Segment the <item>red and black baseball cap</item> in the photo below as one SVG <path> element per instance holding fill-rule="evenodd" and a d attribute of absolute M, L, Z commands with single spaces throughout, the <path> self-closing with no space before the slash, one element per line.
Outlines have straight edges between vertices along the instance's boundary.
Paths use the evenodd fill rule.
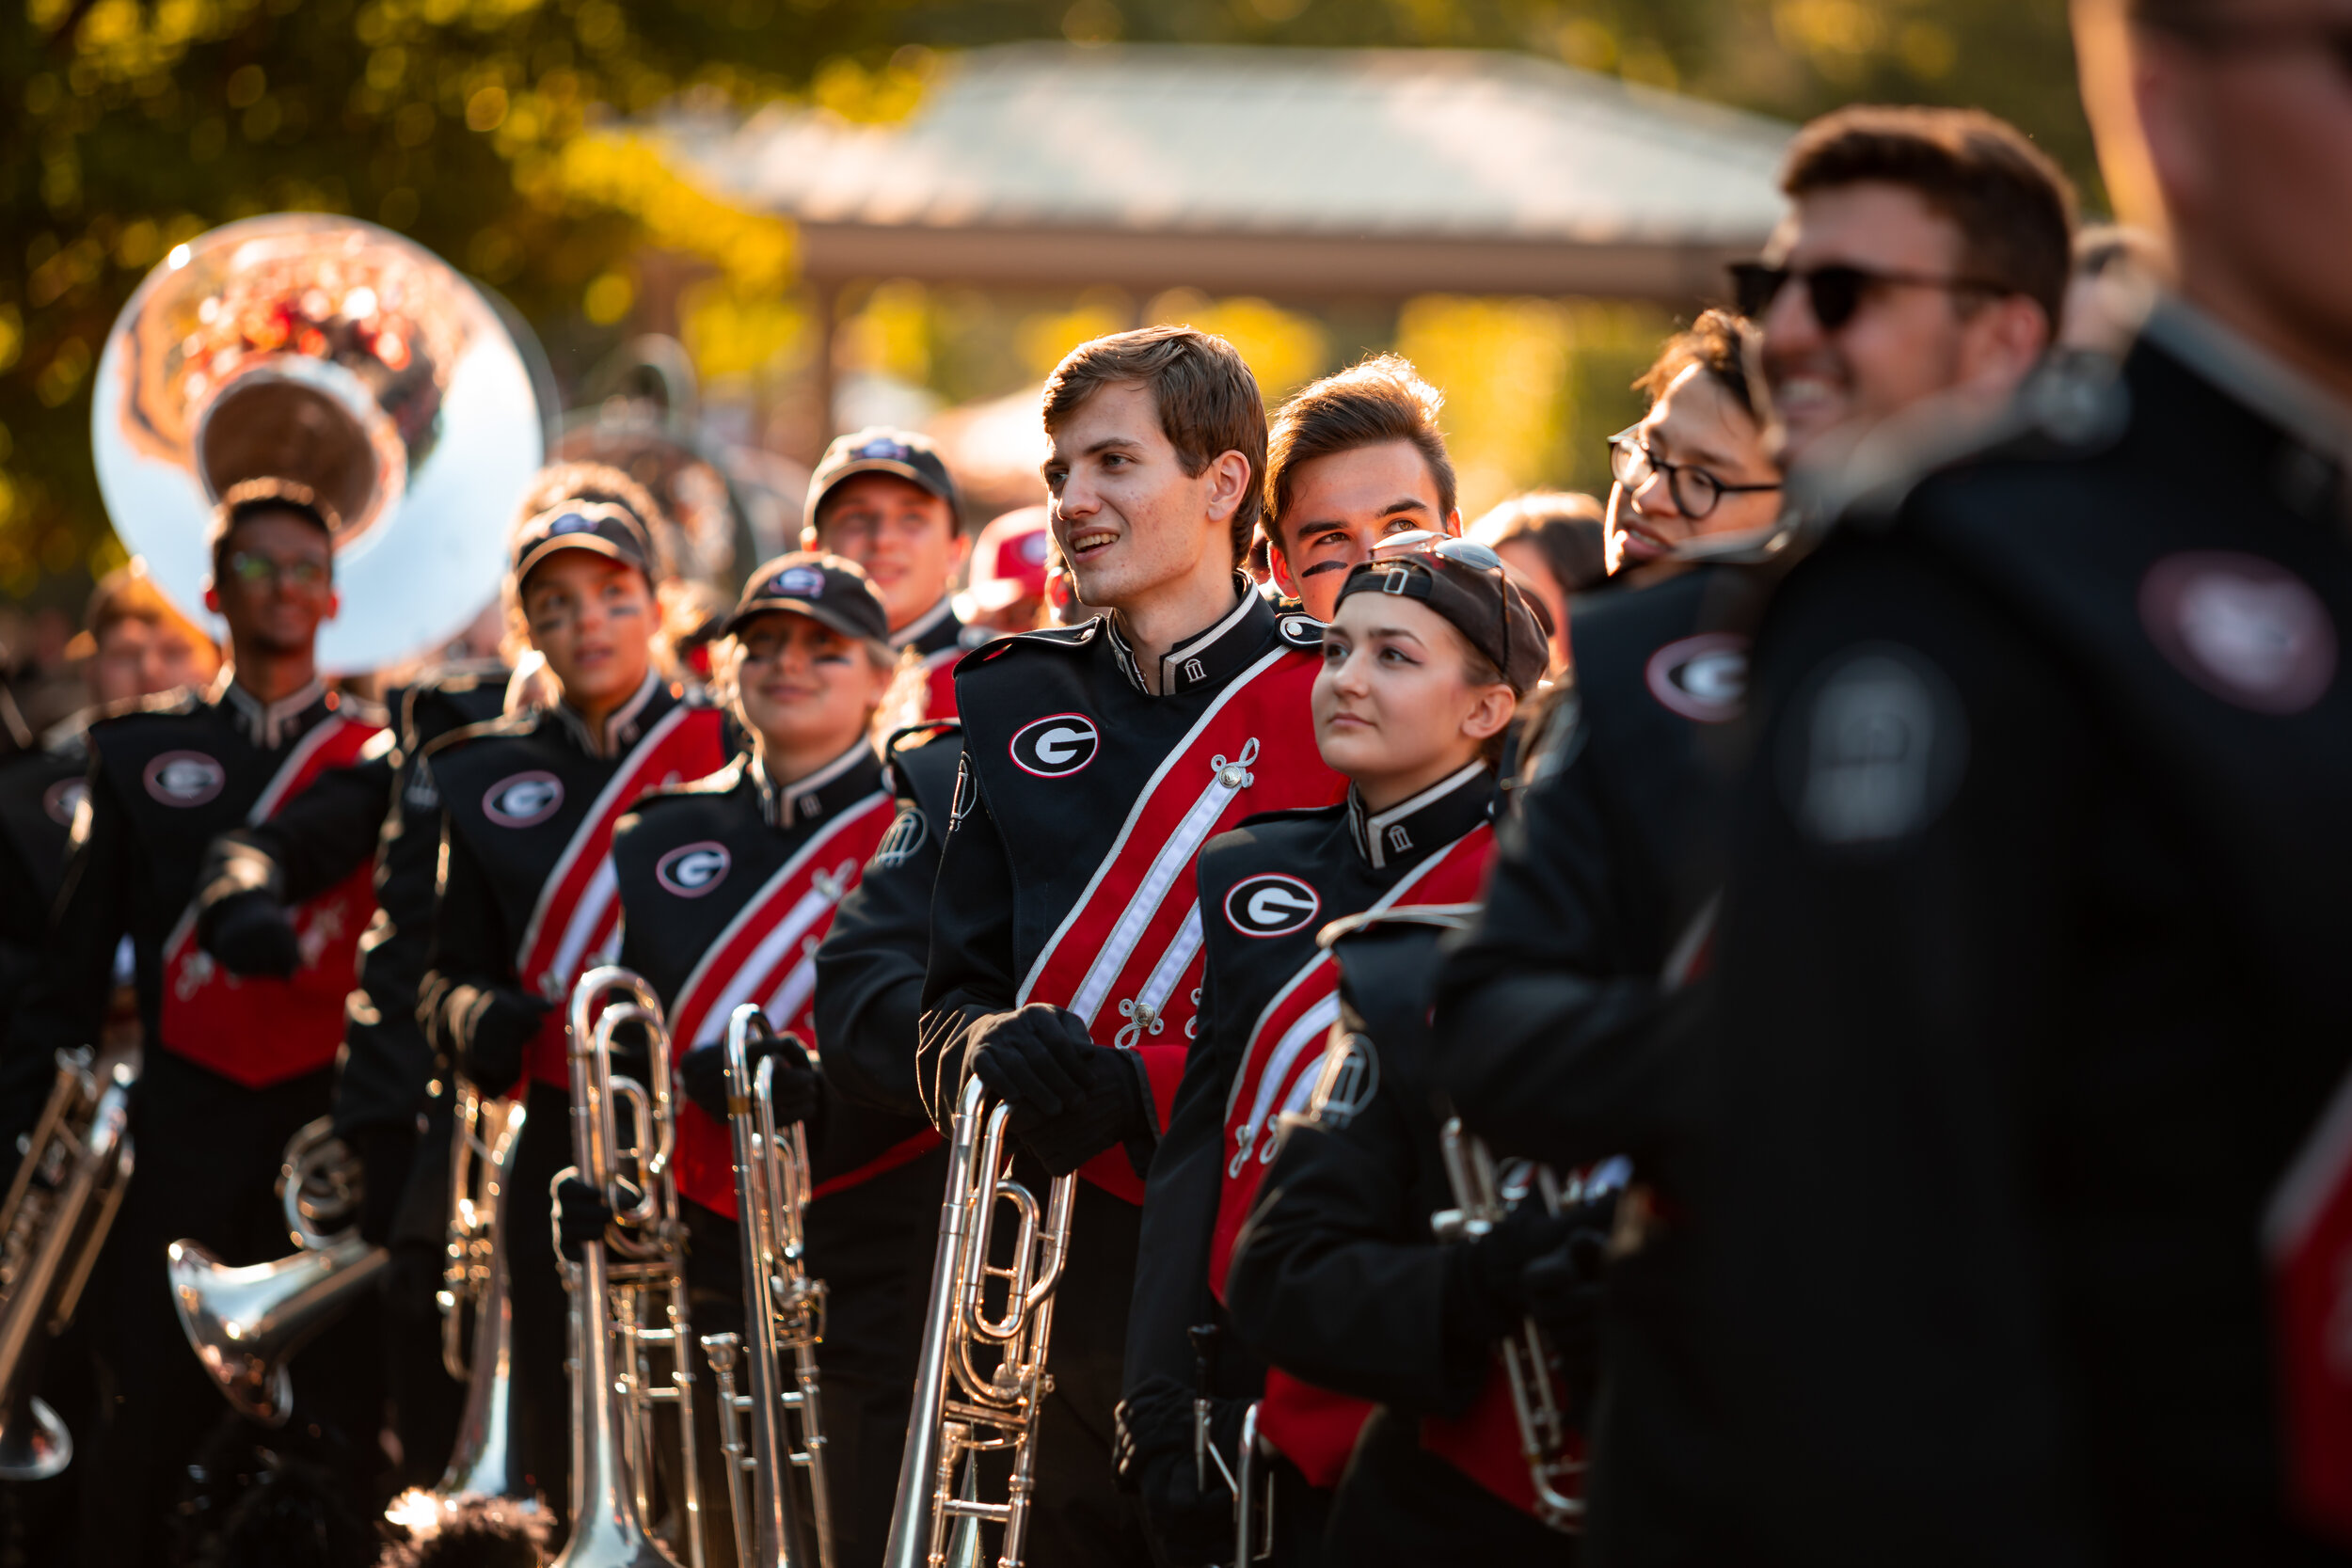
<path fill-rule="evenodd" d="M 737 605 L 721 628 L 722 634 L 732 634 L 758 615 L 780 612 L 803 614 L 850 638 L 886 641 L 889 629 L 886 610 L 862 569 L 844 558 L 818 552 L 791 552 L 766 562 L 748 579 Z"/>
<path fill-rule="evenodd" d="M 1502 674 L 1517 695 L 1524 696 L 1542 679 L 1549 662 L 1549 615 L 1507 578 L 1501 558 L 1487 546 L 1429 531 L 1418 531 L 1381 541 L 1370 559 L 1355 566 L 1343 585 L 1336 604 L 1366 592 L 1420 599 L 1447 621 Z"/>
<path fill-rule="evenodd" d="M 930 439 L 919 433 L 888 427 L 870 427 L 834 439 L 811 477 L 804 510 L 804 526 L 816 530 L 827 497 L 841 483 L 856 475 L 874 472 L 888 473 L 906 480 L 947 502 L 955 528 L 963 526 L 960 499 L 946 464 Z"/>
<path fill-rule="evenodd" d="M 645 525 L 631 511 L 613 502 L 566 498 L 530 518 L 516 532 L 511 550 L 511 571 L 518 583 L 539 563 L 556 552 L 566 549 L 586 549 L 637 568 L 652 581 L 656 553 Z"/>

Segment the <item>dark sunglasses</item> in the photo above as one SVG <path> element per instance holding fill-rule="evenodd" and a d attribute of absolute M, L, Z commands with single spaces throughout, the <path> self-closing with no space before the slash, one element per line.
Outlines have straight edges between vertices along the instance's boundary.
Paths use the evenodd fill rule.
<path fill-rule="evenodd" d="M 281 582 L 295 588 L 314 590 L 324 586 L 330 580 L 331 569 L 328 564 L 310 560 L 298 560 L 281 562 L 267 556 L 246 551 L 238 551 L 231 555 L 228 562 L 231 575 L 239 581 L 251 586 L 275 585 Z"/>
<path fill-rule="evenodd" d="M 2315 45 L 2330 57 L 2338 72 L 2352 84 L 2352 21 L 2322 17 L 2242 20 L 2196 13 L 2149 17 L 2149 24 L 2194 45 L 2215 52 L 2274 52 Z"/>
<path fill-rule="evenodd" d="M 1824 331 L 1836 332 L 1852 320 L 1867 293 L 1888 287 L 1917 287 L 1997 295 L 2015 292 L 1992 280 L 1964 277 L 1939 277 L 1917 274 L 1875 270 L 1839 263 L 1806 269 L 1795 269 L 1753 261 L 1731 264 L 1730 269 L 1739 313 L 1760 323 L 1785 286 L 1794 280 L 1805 289 L 1813 316 Z"/>

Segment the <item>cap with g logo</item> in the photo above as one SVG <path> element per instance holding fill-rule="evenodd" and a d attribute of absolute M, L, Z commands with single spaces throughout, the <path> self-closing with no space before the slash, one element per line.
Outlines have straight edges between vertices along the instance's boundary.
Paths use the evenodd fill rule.
<path fill-rule="evenodd" d="M 888 617 L 865 573 L 847 559 L 815 552 L 795 552 L 772 559 L 752 575 L 722 631 L 733 634 L 755 616 L 781 612 L 803 614 L 848 637 L 864 640 L 887 640 Z"/>
<path fill-rule="evenodd" d="M 610 502 L 566 499 L 528 519 L 516 533 L 512 548 L 512 573 L 517 583 L 547 558 L 564 549 L 583 548 L 634 567 L 652 578 L 655 551 L 644 523 L 626 508 Z"/>
<path fill-rule="evenodd" d="M 919 433 L 885 427 L 870 427 L 837 438 L 829 446 L 812 476 L 806 495 L 804 524 L 817 529 L 825 501 L 840 483 L 859 474 L 872 472 L 889 473 L 906 480 L 947 502 L 955 527 L 961 528 L 960 498 L 946 466 L 930 440 Z"/>

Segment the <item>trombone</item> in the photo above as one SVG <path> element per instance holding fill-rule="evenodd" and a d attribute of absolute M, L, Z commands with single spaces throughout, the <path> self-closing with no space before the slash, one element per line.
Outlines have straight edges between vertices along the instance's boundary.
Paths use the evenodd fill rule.
<path fill-rule="evenodd" d="M 1568 1428 L 1554 1370 L 1556 1355 L 1549 1337 L 1531 1316 L 1500 1342 L 1524 1460 L 1529 1469 L 1538 1519 L 1553 1529 L 1570 1532 L 1581 1530 L 1584 1511 L 1579 1484 L 1585 1466 L 1581 1448 Z M 1454 1117 L 1440 1130 L 1441 1157 L 1456 1207 L 1433 1215 L 1432 1229 L 1441 1243 L 1485 1235 L 1521 1202 L 1539 1199 L 1553 1215 L 1561 1212 L 1565 1196 L 1555 1174 L 1546 1165 L 1514 1161 L 1507 1172 L 1500 1171 L 1488 1147 Z"/>
<path fill-rule="evenodd" d="M 644 978 L 617 965 L 603 965 L 581 976 L 570 996 L 568 1067 L 575 1167 L 554 1180 L 576 1176 L 596 1187 L 615 1217 L 602 1240 L 582 1243 L 579 1264 L 566 1267 L 573 1340 L 571 1537 L 555 1568 L 678 1568 L 644 1523 L 651 1515 L 655 1415 L 663 1404 L 675 1407 L 683 1463 L 680 1523 L 691 1568 L 705 1568 L 692 1395 L 685 1237 L 671 1163 L 675 1131 L 669 1036 L 660 1003 Z M 648 1043 L 650 1087 L 612 1071 L 612 1037 L 624 1028 L 642 1028 Z M 628 1106 L 635 1142 L 622 1144 L 615 1102 Z M 651 1351 L 670 1355 L 666 1385 L 652 1376 Z"/>
<path fill-rule="evenodd" d="M 47 1342 L 69 1325 L 118 1210 L 134 1164 L 127 1130 L 130 1092 L 137 1075 L 128 1063 L 117 1060 L 99 1072 L 86 1048 L 57 1053 L 57 1077 L 0 1209 L 0 1481 L 43 1480 L 61 1473 L 72 1462 L 74 1448 L 67 1426 L 35 1392 Z"/>
<path fill-rule="evenodd" d="M 452 1377 L 469 1385 L 455 1443 L 434 1495 L 443 1499 L 500 1496 L 536 1507 L 535 1497 L 516 1473 L 512 1321 L 507 1259 L 512 1164 L 527 1114 L 521 1100 L 486 1098 L 463 1078 L 455 1078 L 451 1162 L 451 1201 L 446 1231 L 443 1286 L 437 1297 L 443 1318 L 443 1363 Z M 472 1312 L 469 1354 L 464 1318 Z"/>
<path fill-rule="evenodd" d="M 984 1520 L 1001 1525 L 1000 1568 L 1021 1564 L 1034 1479 L 1037 1423 L 1052 1381 L 1046 1368 L 1055 1296 L 1067 1261 L 1075 1176 L 1054 1178 L 1044 1206 L 1013 1178 L 1006 1133 L 1010 1106 L 1000 1102 L 982 1114 L 984 1087 L 976 1078 L 965 1083 L 953 1121 L 949 1163 L 922 1350 L 884 1568 L 940 1567 L 977 1559 L 977 1527 Z M 1009 1449 L 1012 1468 L 1003 1503 L 978 1498 L 977 1455 Z M 1009 1206 L 1018 1225 L 1011 1259 L 1001 1267 L 989 1261 L 998 1206 Z M 1004 1313 L 992 1318 L 987 1304 L 991 1280 L 1003 1282 Z M 974 1354 L 981 1345 L 995 1350 L 993 1364 L 982 1372 Z"/>
<path fill-rule="evenodd" d="M 724 1045 L 749 1346 L 736 1334 L 707 1335 L 701 1340 L 713 1370 L 739 1552 L 746 1568 L 804 1568 L 808 1559 L 792 1472 L 806 1470 L 818 1563 L 832 1568 L 834 1558 L 816 1347 L 823 1337 L 825 1285 L 807 1276 L 803 1215 L 812 1187 L 804 1130 L 798 1122 L 779 1130 L 773 1113 L 773 1059 L 762 1059 L 754 1077 L 748 1067 L 748 1043 L 777 1037 L 759 1006 L 744 1003 L 732 1014 Z M 785 1391 L 778 1361 L 785 1349 L 794 1357 L 794 1387 Z M 786 1413 L 797 1416 L 800 1436 L 797 1449 L 786 1432 Z M 738 1392 L 738 1366 L 743 1370 L 747 1391 Z"/>

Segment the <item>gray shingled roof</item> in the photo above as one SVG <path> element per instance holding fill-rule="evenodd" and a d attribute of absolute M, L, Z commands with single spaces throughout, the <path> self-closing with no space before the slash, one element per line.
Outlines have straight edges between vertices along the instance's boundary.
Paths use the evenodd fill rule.
<path fill-rule="evenodd" d="M 1680 295 L 1768 233 L 1781 208 L 1772 181 L 1790 126 L 1520 55 L 1452 51 L 1337 51 L 1201 47 L 1009 45 L 957 57 L 907 124 L 854 127 L 820 113 L 770 113 L 735 129 L 673 127 L 677 147 L 715 185 L 802 222 L 811 275 L 888 272 L 993 282 L 1166 281 L 1334 293 L 1485 287 Z"/>

